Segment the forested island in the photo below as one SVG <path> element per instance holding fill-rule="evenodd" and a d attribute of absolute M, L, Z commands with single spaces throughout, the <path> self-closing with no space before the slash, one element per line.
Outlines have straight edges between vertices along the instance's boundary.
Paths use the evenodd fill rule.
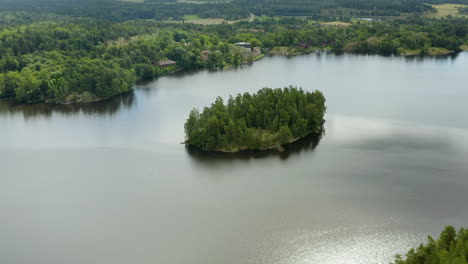
<path fill-rule="evenodd" d="M 428 243 L 424 245 L 422 244 L 416 249 L 411 249 L 404 258 L 398 254 L 394 263 L 395 264 L 468 264 L 468 230 L 462 228 L 457 232 L 453 226 L 447 226 L 442 232 L 437 240 L 435 240 L 429 236 L 428 239 Z"/>
<path fill-rule="evenodd" d="M 245 93 L 234 97 L 230 96 L 227 105 L 219 96 L 211 106 L 204 108 L 202 112 L 197 109 L 192 110 L 185 124 L 186 145 L 205 151 L 234 152 L 246 150 L 263 150 L 275 148 L 281 149 L 281 145 L 287 144 L 312 134 L 317 134 L 322 131 L 326 109 L 324 95 L 319 91 L 309 92 L 293 87 L 280 89 L 263 88 L 255 94 Z"/>
<path fill-rule="evenodd" d="M 20 103 L 70 103 L 98 101 L 132 90 L 135 81 L 154 78 L 180 70 L 204 69 L 224 69 L 250 63 L 268 54 L 295 55 L 320 50 L 389 55 L 444 55 L 468 49 L 468 17 L 429 18 L 425 15 L 434 12 L 433 8 L 414 0 L 384 1 L 337 0 L 328 2 L 295 0 L 291 2 L 280 0 L 269 3 L 262 1 L 248 1 L 238 0 L 227 3 L 173 3 L 174 1 L 147 1 L 140 3 L 129 3 L 107 0 L 85 0 L 86 4 L 77 4 L 73 1 L 40 0 L 48 4 L 34 5 L 27 1 L 20 0 L 0 4 L 0 99 L 8 99 Z M 189 23 L 192 18 L 210 18 L 215 17 L 227 19 L 224 23 L 208 25 Z M 358 20 L 357 16 L 366 14 L 371 16 L 384 15 L 400 17 L 380 17 L 372 21 Z M 284 13 L 301 14 L 305 17 L 292 17 L 276 16 Z M 459 7 L 461 15 L 465 8 Z M 235 18 L 235 23 L 226 23 Z M 444 1 L 430 1 L 436 3 Z"/>

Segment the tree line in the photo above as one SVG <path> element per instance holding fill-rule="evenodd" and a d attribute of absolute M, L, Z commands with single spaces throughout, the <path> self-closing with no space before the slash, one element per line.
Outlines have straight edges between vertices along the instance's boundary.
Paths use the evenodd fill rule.
<path fill-rule="evenodd" d="M 327 1 L 315 0 L 236 0 L 239 4 L 251 7 L 251 11 L 257 15 L 277 15 L 300 16 L 309 16 L 315 19 L 324 19 L 331 16 L 336 17 L 336 15 L 343 17 L 370 16 L 399 16 L 404 13 L 421 13 L 435 11 L 430 5 L 426 5 L 425 2 L 416 0 L 399 0 L 395 1 L 381 0 L 331 0 Z"/>
<path fill-rule="evenodd" d="M 39 19 L 45 15 L 56 15 L 72 17 L 84 17 L 108 20 L 118 22 L 139 19 L 170 20 L 182 20 L 185 15 L 196 15 L 202 18 L 224 18 L 230 20 L 235 20 L 248 17 L 251 12 L 259 16 L 264 15 L 273 16 L 277 15 L 286 16 L 309 16 L 315 19 L 326 19 L 332 17 L 350 18 L 367 16 L 390 17 L 397 17 L 403 14 L 421 14 L 435 11 L 428 3 L 443 3 L 450 2 L 467 3 L 467 0 L 429 0 L 425 1 L 419 0 L 330 0 L 326 1 L 320 0 L 244 0 L 222 1 L 201 1 L 194 3 L 178 2 L 174 0 L 146 0 L 140 3 L 110 0 L 83 0 L 79 1 L 65 0 L 22 0 L 10 1 L 6 0 L 0 3 L 0 9 L 4 11 L 17 12 L 20 16 L 27 12 L 30 18 Z M 20 21 L 10 17 L 9 21 L 16 23 Z"/>
<path fill-rule="evenodd" d="M 33 23 L 25 25 L 10 25 L 0 26 L 0 98 L 11 98 L 18 102 L 52 102 L 59 103 L 98 100 L 131 90 L 134 81 L 140 79 L 149 79 L 177 70 L 208 68 L 223 68 L 252 62 L 255 58 L 251 52 L 233 44 L 241 41 L 250 43 L 265 53 L 276 47 L 286 47 L 301 52 L 321 49 L 390 55 L 395 54 L 405 54 L 408 50 L 421 55 L 427 54 L 430 49 L 434 47 L 448 51 L 458 51 L 462 45 L 468 44 L 468 19 L 454 18 L 441 20 L 416 18 L 400 21 L 355 22 L 345 27 L 328 26 L 305 19 L 291 18 L 264 18 L 249 22 L 245 21 L 233 24 L 205 25 L 167 23 L 143 20 L 119 22 L 89 18 L 65 18 L 54 21 Z M 163 68 L 158 66 L 159 62 L 168 59 L 175 61 L 177 65 Z"/>
<path fill-rule="evenodd" d="M 239 32 L 235 35 L 229 37 L 229 40 L 235 40 L 253 38 L 258 39 L 262 44 L 264 48 L 271 48 L 280 46 L 289 47 L 305 47 L 328 48 L 338 51 L 345 51 L 370 54 L 395 55 L 404 54 L 409 50 L 421 55 L 427 54 L 427 50 L 432 47 L 442 48 L 451 51 L 460 51 L 460 46 L 468 42 L 468 18 L 454 18 L 441 20 L 435 19 L 427 19 L 416 17 L 405 20 L 389 21 L 355 22 L 347 26 L 338 27 L 334 26 L 327 26 L 320 23 L 311 23 L 307 20 L 290 18 L 280 19 L 267 19 L 253 23 L 240 22 L 240 26 L 254 30 L 265 30 L 258 32 Z"/>
<path fill-rule="evenodd" d="M 405 256 L 397 255 L 394 264 L 468 264 L 468 230 L 462 228 L 457 232 L 453 226 L 447 226 L 441 233 L 439 238 L 436 240 L 429 236 L 427 244 L 421 244 L 418 248 L 410 250 Z"/>
<path fill-rule="evenodd" d="M 230 96 L 226 104 L 219 96 L 210 107 L 205 107 L 201 113 L 197 108 L 192 110 L 185 124 L 186 144 L 207 151 L 225 151 L 258 150 L 277 147 L 308 135 L 320 132 L 324 122 L 323 118 L 326 111 L 325 98 L 320 91 L 309 92 L 293 87 L 280 89 L 263 88 L 255 94 L 245 93 L 234 97 Z"/>
<path fill-rule="evenodd" d="M 0 32 L 0 98 L 10 98 L 21 103 L 49 102 L 54 103 L 93 101 L 130 91 L 135 80 L 153 78 L 178 69 L 222 68 L 226 65 L 239 65 L 251 59 L 244 49 L 222 41 L 220 37 L 208 32 L 199 32 L 203 27 L 192 25 L 179 25 L 146 21 L 132 21 L 121 23 L 88 19 L 78 19 L 65 23 L 36 23 L 27 26 L 9 27 Z M 178 65 L 162 68 L 157 63 L 167 59 L 175 60 Z"/>
<path fill-rule="evenodd" d="M 230 20 L 235 20 L 248 17 L 250 13 L 247 7 L 226 1 L 222 3 L 203 1 L 200 3 L 175 3 L 175 1 L 144 1 L 143 3 L 127 1 L 105 0 L 38 0 L 34 1 L 28 0 L 20 0 L 10 1 L 6 0 L 0 2 L 0 10 L 14 14 L 30 18 L 31 20 L 21 21 L 10 17 L 10 21 L 18 24 L 22 23 L 37 22 L 45 16 L 59 16 L 77 18 L 91 18 L 118 22 L 122 22 L 130 20 L 149 19 L 161 21 L 168 20 L 183 20 L 185 15 L 196 15 L 203 18 L 222 18 Z M 0 20 L 0 24 L 5 24 L 6 21 Z"/>

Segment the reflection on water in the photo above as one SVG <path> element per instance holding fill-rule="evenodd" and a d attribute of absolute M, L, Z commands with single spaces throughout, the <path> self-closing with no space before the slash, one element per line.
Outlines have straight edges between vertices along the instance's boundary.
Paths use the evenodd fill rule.
<path fill-rule="evenodd" d="M 379 225 L 369 225 L 365 226 L 355 225 L 342 226 L 328 229 L 306 230 L 299 230 L 287 232 L 281 232 L 272 234 L 267 240 L 271 245 L 260 250 L 261 256 L 250 263 L 263 264 L 313 264 L 317 263 L 324 264 L 340 264 L 351 263 L 374 264 L 387 263 L 395 256 L 396 252 L 406 252 L 407 250 L 420 242 L 420 238 L 426 234 L 413 234 L 392 230 L 394 227 L 392 222 Z"/>
<path fill-rule="evenodd" d="M 214 162 L 227 162 L 229 163 L 233 160 L 244 160 L 259 159 L 273 157 L 278 157 L 283 160 L 286 160 L 292 156 L 299 154 L 303 152 L 314 151 L 319 144 L 321 139 L 326 134 L 324 129 L 320 134 L 313 134 L 294 142 L 283 146 L 284 150 L 282 152 L 275 149 L 271 149 L 262 151 L 257 151 L 251 150 L 233 153 L 209 152 L 204 152 L 192 147 L 187 146 L 186 149 L 187 153 L 198 162 L 210 165 Z"/>
<path fill-rule="evenodd" d="M 447 55 L 441 56 L 404 56 L 405 62 L 416 62 L 420 63 L 430 61 L 428 60 L 443 61 L 452 61 L 458 58 L 459 54 L 460 53 L 452 53 Z"/>
<path fill-rule="evenodd" d="M 99 263 L 236 264 L 388 264 L 395 253 L 402 253 L 426 240 L 426 234 L 437 235 L 444 225 L 450 224 L 458 227 L 466 225 L 468 192 L 468 117 L 466 113 L 468 52 L 460 54 L 455 58 L 410 58 L 318 53 L 305 56 L 267 58 L 249 66 L 225 71 L 177 73 L 146 84 L 138 84 L 135 93 L 94 104 L 71 106 L 38 105 L 14 106 L 9 103 L 0 103 L 0 211 L 0 263 L 15 264 L 32 263 L 63 264 Z M 179 144 L 184 138 L 183 125 L 192 107 L 206 107 L 218 96 L 256 91 L 262 87 L 282 87 L 294 84 L 308 90 L 321 89 L 327 97 L 326 136 L 306 139 L 287 146 L 285 153 L 271 152 L 243 153 L 221 155 L 192 152 Z"/>
<path fill-rule="evenodd" d="M 137 99 L 133 91 L 126 94 L 118 96 L 99 102 L 82 104 L 62 105 L 44 104 L 22 105 L 16 105 L 11 102 L 0 101 L 0 115 L 11 114 L 23 114 L 26 119 L 42 116 L 49 117 L 54 113 L 59 113 L 65 115 L 72 115 L 82 113 L 86 115 L 105 115 L 114 116 L 119 110 L 128 109 L 135 105 Z M 318 51 L 311 54 L 307 54 L 296 56 L 278 57 L 269 59 L 282 59 L 283 63 L 301 60 L 312 60 L 318 65 L 331 61 L 341 64 L 345 62 L 349 62 L 351 57 L 354 61 L 375 60 L 387 60 L 386 62 L 396 61 L 396 62 L 410 65 L 414 63 L 447 62 L 463 61 L 466 53 L 455 53 L 444 56 L 403 56 L 405 57 L 392 56 L 385 58 L 386 56 L 364 55 L 325 51 Z M 258 75 L 262 76 L 262 69 L 259 69 L 260 65 L 267 63 L 265 59 L 252 65 L 243 65 L 227 70 L 194 70 L 177 72 L 163 77 L 165 80 L 143 81 L 137 83 L 138 90 L 145 96 L 150 97 L 159 89 L 153 89 L 161 83 L 175 82 L 185 80 L 195 79 L 201 76 L 215 80 L 220 75 L 229 75 L 246 74 L 248 70 L 259 71 Z M 247 88 L 250 77 L 246 77 L 247 82 L 241 84 L 239 88 L 243 89 Z M 265 86 L 280 87 L 280 85 L 261 85 L 254 87 L 255 91 Z M 288 83 L 300 86 L 307 89 L 309 87 L 296 83 Z M 223 93 L 222 87 L 218 87 L 219 91 L 216 96 Z M 199 89 L 198 86 L 192 89 Z"/>
<path fill-rule="evenodd" d="M 131 108 L 136 102 L 136 98 L 133 91 L 128 93 L 120 95 L 101 101 L 92 103 L 74 104 L 61 105 L 51 104 L 22 104 L 18 105 L 10 101 L 6 101 L 0 102 L 0 115 L 11 114 L 9 115 L 23 114 L 25 119 L 29 119 L 41 116 L 50 118 L 55 112 L 64 115 L 76 115 L 82 113 L 86 115 L 107 115 L 112 116 L 122 109 Z"/>

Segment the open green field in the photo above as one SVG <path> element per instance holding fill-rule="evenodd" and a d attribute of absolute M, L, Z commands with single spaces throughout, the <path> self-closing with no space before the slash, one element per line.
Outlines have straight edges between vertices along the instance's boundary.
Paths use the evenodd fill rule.
<path fill-rule="evenodd" d="M 431 56 L 437 56 L 446 55 L 452 53 L 452 52 L 447 49 L 438 47 L 429 47 L 427 53 Z"/>
<path fill-rule="evenodd" d="M 252 13 L 249 19 L 231 20 L 227 20 L 220 18 L 201 18 L 197 15 L 187 15 L 183 16 L 184 21 L 176 20 L 169 20 L 163 22 L 174 23 L 189 23 L 205 25 L 222 24 L 231 24 L 242 21 L 252 21 L 256 18 L 255 17 Z"/>
<path fill-rule="evenodd" d="M 197 15 L 184 15 L 183 18 L 185 20 L 200 20 L 201 18 Z"/>
<path fill-rule="evenodd" d="M 466 15 L 460 14 L 458 8 L 461 7 L 468 7 L 468 5 L 456 4 L 442 4 L 438 5 L 431 5 L 438 11 L 435 13 L 429 13 L 425 16 L 435 18 L 440 18 L 447 17 L 448 15 L 464 17 L 468 17 L 468 15 Z"/>

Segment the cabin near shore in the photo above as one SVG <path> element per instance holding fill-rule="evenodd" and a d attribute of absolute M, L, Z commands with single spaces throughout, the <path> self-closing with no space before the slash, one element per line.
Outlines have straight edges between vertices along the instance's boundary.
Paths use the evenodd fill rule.
<path fill-rule="evenodd" d="M 177 64 L 175 61 L 171 60 L 167 60 L 169 59 L 165 60 L 162 60 L 157 63 L 158 66 L 163 68 L 166 67 L 173 66 Z"/>
<path fill-rule="evenodd" d="M 251 48 L 251 43 L 249 42 L 236 42 L 235 45 L 241 47 L 247 48 Z"/>

